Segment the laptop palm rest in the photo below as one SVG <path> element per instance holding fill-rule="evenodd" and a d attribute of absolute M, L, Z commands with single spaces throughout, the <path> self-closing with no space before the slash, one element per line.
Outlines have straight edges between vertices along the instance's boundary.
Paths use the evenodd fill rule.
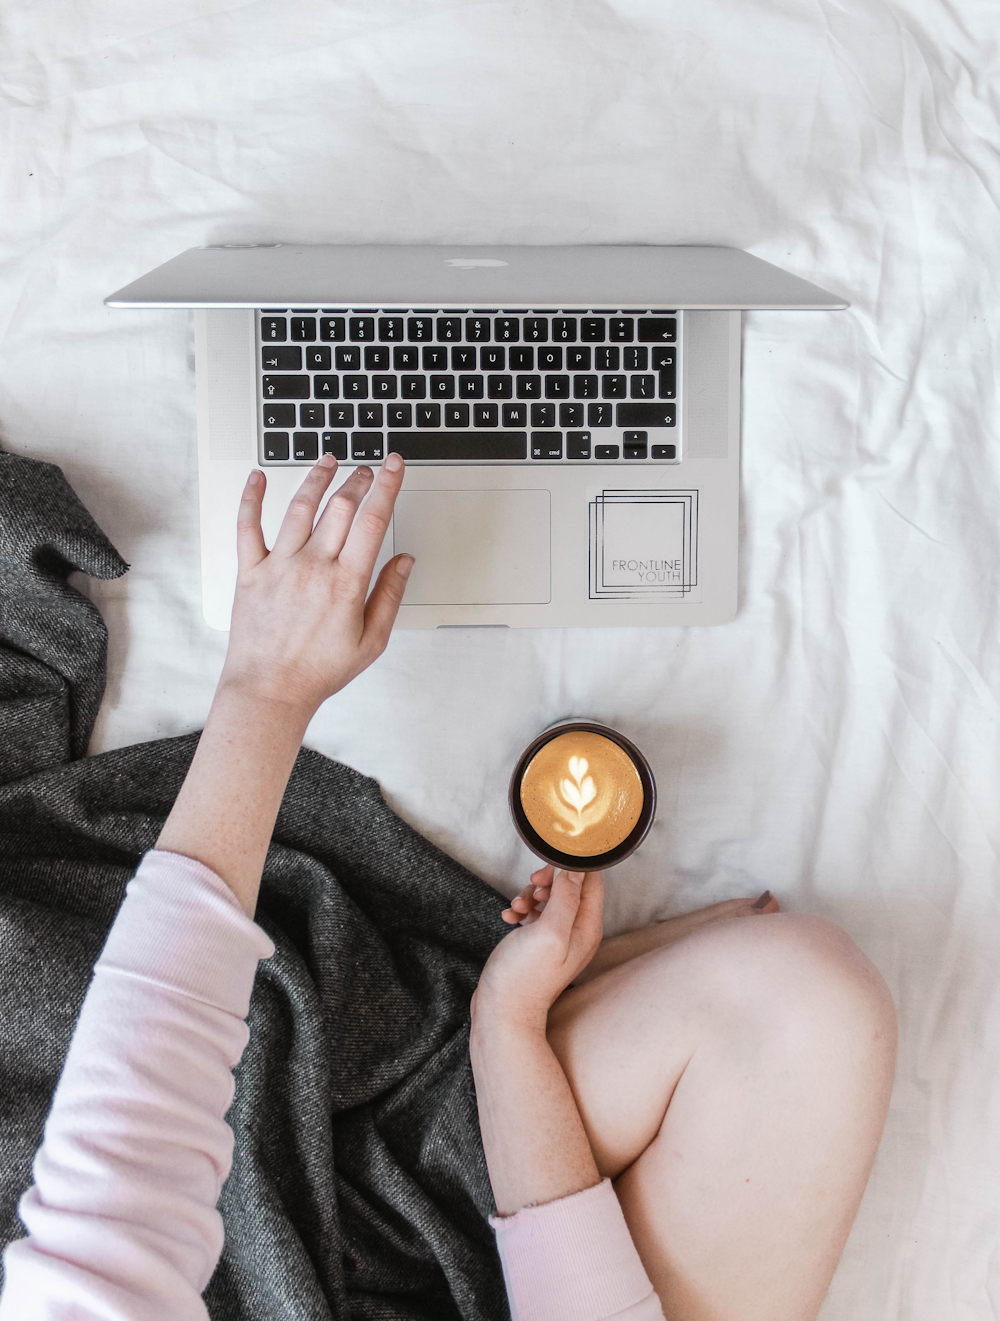
<path fill-rule="evenodd" d="M 551 540 L 551 503 L 549 490 L 516 489 L 512 490 L 430 490 L 401 492 L 397 499 L 393 519 L 393 553 L 410 552 L 416 560 L 406 591 L 406 605 L 472 605 L 547 604 L 551 598 L 550 554 Z"/>

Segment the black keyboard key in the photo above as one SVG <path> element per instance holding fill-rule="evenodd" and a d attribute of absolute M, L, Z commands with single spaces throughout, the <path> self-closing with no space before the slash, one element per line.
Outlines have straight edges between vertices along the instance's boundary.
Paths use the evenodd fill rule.
<path fill-rule="evenodd" d="M 649 350 L 645 347 L 631 347 L 623 350 L 623 362 L 625 370 L 646 372 L 648 369 Z"/>
<path fill-rule="evenodd" d="M 622 438 L 624 459 L 645 459 L 647 455 L 648 434 L 644 431 L 625 431 Z"/>
<path fill-rule="evenodd" d="M 448 369 L 448 352 L 446 348 L 434 347 L 425 347 L 422 352 L 422 365 L 424 371 L 443 371 Z"/>
<path fill-rule="evenodd" d="M 516 342 L 519 337 L 519 322 L 517 318 L 494 318 L 494 337 L 497 342 L 505 343 Z"/>
<path fill-rule="evenodd" d="M 653 370 L 662 370 L 676 367 L 676 348 L 656 347 L 654 346 L 651 351 L 652 359 L 652 366 Z"/>
<path fill-rule="evenodd" d="M 562 459 L 562 433 L 557 431 L 550 432 L 544 431 L 539 432 L 533 431 L 531 435 L 531 458 L 536 459 Z"/>
<path fill-rule="evenodd" d="M 528 342 L 535 343 L 545 342 L 548 338 L 548 319 L 543 317 L 525 317 L 523 325 L 523 339 Z"/>
<path fill-rule="evenodd" d="M 287 337 L 287 320 L 283 317 L 262 317 L 260 323 L 262 341 L 269 342 L 285 341 Z"/>
<path fill-rule="evenodd" d="M 485 371 L 503 371 L 506 364 L 506 350 L 502 347 L 492 347 L 480 349 L 480 370 Z"/>
<path fill-rule="evenodd" d="M 527 418 L 528 406 L 523 403 L 505 403 L 502 408 L 503 426 L 509 428 L 524 428 L 527 424 Z"/>
<path fill-rule="evenodd" d="M 612 426 L 612 405 L 604 403 L 590 403 L 588 407 L 588 425 L 593 428 Z"/>
<path fill-rule="evenodd" d="M 599 460 L 617 460 L 619 457 L 619 445 L 597 445 L 595 448 L 595 458 Z"/>
<path fill-rule="evenodd" d="M 591 454 L 591 435 L 589 431 L 569 431 L 566 436 L 566 459 L 589 459 Z"/>
<path fill-rule="evenodd" d="M 341 403 L 339 404 L 331 404 L 329 408 L 329 422 L 332 427 L 339 427 L 354 428 L 354 405 L 349 403 Z"/>
<path fill-rule="evenodd" d="M 313 379 L 313 392 L 315 398 L 328 399 L 335 399 L 339 397 L 339 378 L 334 375 L 316 375 Z"/>
<path fill-rule="evenodd" d="M 577 337 L 577 325 L 576 318 L 552 318 L 552 340 L 562 343 L 574 342 Z"/>
<path fill-rule="evenodd" d="M 265 432 L 263 437 L 264 445 L 264 458 L 269 461 L 286 461 L 289 457 L 289 432 Z"/>
<path fill-rule="evenodd" d="M 575 399 L 596 399 L 599 393 L 598 384 L 598 377 L 594 374 L 578 375 L 573 377 L 573 394 Z"/>
<path fill-rule="evenodd" d="M 613 342 L 631 342 L 634 337 L 634 322 L 631 317 L 609 318 L 609 339 Z"/>
<path fill-rule="evenodd" d="M 302 367 L 302 348 L 295 346 L 280 347 L 276 346 L 262 348 L 262 365 L 265 371 L 299 371 Z"/>
<path fill-rule="evenodd" d="M 541 377 L 536 375 L 521 375 L 516 377 L 516 391 L 518 399 L 537 399 L 541 397 Z"/>
<path fill-rule="evenodd" d="M 368 346 L 364 350 L 365 371 L 387 371 L 390 366 L 390 349 L 386 346 Z"/>
<path fill-rule="evenodd" d="M 335 349 L 335 363 L 338 371 L 359 371 L 361 367 L 361 348 L 344 346 Z"/>
<path fill-rule="evenodd" d="M 662 399 L 674 399 L 676 396 L 676 368 L 672 366 L 670 367 L 664 367 L 659 374 L 659 397 Z"/>
<path fill-rule="evenodd" d="M 393 367 L 397 372 L 402 371 L 418 370 L 420 366 L 419 355 L 420 350 L 416 347 L 400 346 L 393 349 Z"/>
<path fill-rule="evenodd" d="M 403 317 L 380 317 L 378 321 L 378 333 L 380 341 L 395 343 L 403 340 Z"/>
<path fill-rule="evenodd" d="M 464 346 L 455 346 L 451 352 L 451 365 L 453 371 L 475 372 L 477 367 L 477 352 L 474 347 Z"/>
<path fill-rule="evenodd" d="M 487 394 L 490 399 L 496 399 L 500 400 L 513 398 L 513 377 L 505 375 L 492 375 L 487 377 Z"/>
<path fill-rule="evenodd" d="M 320 321 L 320 339 L 327 342 L 340 342 L 345 339 L 346 325 L 344 317 L 322 317 Z"/>
<path fill-rule="evenodd" d="M 379 403 L 366 403 L 359 405 L 357 410 L 358 418 L 357 424 L 359 428 L 380 428 L 383 424 L 383 405 Z"/>
<path fill-rule="evenodd" d="M 466 340 L 472 342 L 481 342 L 490 340 L 490 322 L 488 318 L 482 317 L 467 317 L 466 322 Z"/>
<path fill-rule="evenodd" d="M 298 431 L 293 434 L 292 455 L 295 460 L 316 461 L 319 454 L 319 437 L 317 432 L 311 431 L 307 432 Z"/>
<path fill-rule="evenodd" d="M 408 403 L 397 403 L 386 405 L 386 423 L 388 427 L 407 428 L 412 425 L 412 405 Z"/>
<path fill-rule="evenodd" d="M 432 339 L 433 331 L 433 319 L 429 317 L 409 317 L 407 321 L 407 337 L 410 342 L 424 342 Z"/>
<path fill-rule="evenodd" d="M 509 371 L 529 371 L 534 369 L 534 349 L 529 347 L 509 349 L 508 362 Z"/>
<path fill-rule="evenodd" d="M 666 444 L 662 445 L 652 445 L 652 459 L 671 460 L 676 459 L 676 445 L 672 444 Z"/>
<path fill-rule="evenodd" d="M 402 375 L 400 382 L 400 393 L 402 398 L 414 400 L 426 398 L 426 377 L 422 375 Z"/>
<path fill-rule="evenodd" d="M 595 370 L 600 371 L 618 372 L 620 364 L 620 350 L 616 347 L 603 347 L 595 350 Z"/>
<path fill-rule="evenodd" d="M 349 337 L 352 342 L 372 342 L 375 337 L 375 321 L 373 317 L 366 316 L 349 317 L 348 324 Z"/>
<path fill-rule="evenodd" d="M 332 362 L 331 348 L 317 345 L 306 349 L 306 364 L 309 370 L 314 371 L 326 372 L 330 371 Z"/>
<path fill-rule="evenodd" d="M 538 349 L 538 371 L 561 371 L 563 352 L 560 347 L 547 347 Z"/>
<path fill-rule="evenodd" d="M 450 375 L 431 375 L 430 380 L 430 397 L 436 399 L 452 399 L 455 395 L 455 378 Z"/>
<path fill-rule="evenodd" d="M 475 427 L 495 427 L 499 425 L 498 414 L 498 405 L 494 403 L 476 403 L 473 407 L 473 419 Z"/>
<path fill-rule="evenodd" d="M 482 399 L 484 395 L 484 377 L 477 375 L 463 375 L 458 378 L 458 391 L 460 399 Z"/>
<path fill-rule="evenodd" d="M 645 375 L 633 375 L 630 379 L 630 398 L 635 399 L 653 399 L 656 395 L 656 379 L 653 375 L 647 374 Z"/>
<path fill-rule="evenodd" d="M 299 425 L 304 428 L 322 427 L 326 425 L 326 409 L 324 404 L 302 404 L 299 408 Z"/>
<path fill-rule="evenodd" d="M 438 317 L 437 322 L 437 341 L 450 343 L 462 340 L 462 322 L 460 317 Z"/>
<path fill-rule="evenodd" d="M 368 395 L 368 377 L 364 375 L 344 375 L 343 380 L 343 398 L 358 399 L 366 399 Z"/>
<path fill-rule="evenodd" d="M 416 426 L 439 428 L 441 424 L 441 406 L 437 403 L 428 403 L 416 405 Z"/>
<path fill-rule="evenodd" d="M 469 405 L 465 403 L 451 403 L 444 406 L 444 419 L 446 427 L 468 427 L 470 414 Z"/>
<path fill-rule="evenodd" d="M 371 392 L 374 399 L 388 400 L 396 398 L 397 392 L 397 379 L 395 375 L 374 374 L 372 378 L 371 385 Z"/>
<path fill-rule="evenodd" d="M 617 405 L 617 424 L 620 428 L 637 427 L 651 428 L 656 427 L 673 427 L 676 422 L 676 406 L 671 403 L 631 403 Z"/>
<path fill-rule="evenodd" d="M 262 379 L 262 393 L 265 400 L 300 399 L 307 399 L 310 395 L 310 378 L 306 375 L 264 375 Z"/>
<path fill-rule="evenodd" d="M 533 403 L 530 408 L 531 423 L 532 427 L 541 428 L 555 428 L 555 405 L 550 403 Z"/>
<path fill-rule="evenodd" d="M 322 454 L 331 454 L 340 461 L 346 460 L 348 440 L 347 433 L 342 431 L 326 431 L 321 434 Z"/>
<path fill-rule="evenodd" d="M 638 338 L 640 342 L 650 343 L 659 342 L 672 342 L 676 340 L 677 323 L 676 318 L 671 317 L 667 318 L 638 318 Z"/>
<path fill-rule="evenodd" d="M 361 431 L 352 433 L 351 442 L 351 455 L 353 460 L 372 461 L 381 461 L 383 457 L 384 439 L 382 432 L 368 432 Z"/>
<path fill-rule="evenodd" d="M 293 316 L 291 320 L 291 340 L 301 342 L 312 342 L 316 340 L 316 318 L 301 316 L 297 317 Z"/>
<path fill-rule="evenodd" d="M 564 428 L 582 427 L 584 423 L 584 407 L 582 403 L 562 403 L 559 407 L 559 425 Z"/>
<path fill-rule="evenodd" d="M 485 431 L 389 432 L 389 451 L 401 454 L 406 460 L 524 460 L 527 456 L 527 437 L 524 431 Z"/>
<path fill-rule="evenodd" d="M 263 409 L 263 419 L 265 428 L 290 428 L 295 426 L 296 422 L 295 404 L 277 404 L 265 403 Z"/>
<path fill-rule="evenodd" d="M 591 349 L 587 347 L 573 347 L 566 350 L 566 366 L 569 371 L 589 371 L 591 367 Z"/>
<path fill-rule="evenodd" d="M 582 318 L 580 324 L 580 339 L 585 342 L 604 342 L 606 335 L 606 323 L 604 318 Z"/>
<path fill-rule="evenodd" d="M 627 379 L 624 375 L 607 375 L 602 378 L 602 391 L 604 399 L 618 399 L 626 397 Z"/>

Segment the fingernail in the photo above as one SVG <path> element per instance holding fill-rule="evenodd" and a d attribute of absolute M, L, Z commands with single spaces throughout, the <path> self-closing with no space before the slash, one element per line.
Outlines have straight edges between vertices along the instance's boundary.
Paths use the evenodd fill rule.
<path fill-rule="evenodd" d="M 585 878 L 585 873 L 579 872 L 568 872 L 567 875 L 574 880 L 582 883 Z"/>
<path fill-rule="evenodd" d="M 248 483 L 252 486 L 257 486 L 261 481 L 264 475 L 258 470 L 254 470 L 249 474 Z"/>
<path fill-rule="evenodd" d="M 331 454 L 325 454 L 319 458 L 319 464 L 325 467 L 334 467 L 337 463 L 336 457 Z"/>
<path fill-rule="evenodd" d="M 415 561 L 413 556 L 407 554 L 400 557 L 397 562 L 396 571 L 404 580 L 408 579 Z"/>
<path fill-rule="evenodd" d="M 403 465 L 403 461 L 401 457 L 398 453 L 392 452 L 385 458 L 383 466 L 389 471 L 394 472 L 399 471 Z"/>
<path fill-rule="evenodd" d="M 769 903 L 772 897 L 770 890 L 765 890 L 759 898 L 755 902 L 752 906 L 756 910 L 763 909 Z"/>

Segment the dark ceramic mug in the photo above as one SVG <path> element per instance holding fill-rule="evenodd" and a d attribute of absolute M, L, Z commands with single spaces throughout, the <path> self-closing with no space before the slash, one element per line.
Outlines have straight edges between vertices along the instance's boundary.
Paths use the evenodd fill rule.
<path fill-rule="evenodd" d="M 650 830 L 656 812 L 656 788 L 654 776 L 648 762 L 636 745 L 618 731 L 597 722 L 586 720 L 566 720 L 549 727 L 528 745 L 518 760 L 511 777 L 508 796 L 511 815 L 517 832 L 529 849 L 545 862 L 562 869 L 577 872 L 603 870 L 620 863 L 637 849 Z M 544 745 L 560 735 L 578 731 L 601 735 L 614 743 L 626 753 L 639 776 L 643 793 L 643 804 L 636 824 L 626 838 L 611 850 L 593 857 L 582 857 L 561 852 L 540 836 L 527 819 L 521 801 L 521 780 L 532 759 Z"/>

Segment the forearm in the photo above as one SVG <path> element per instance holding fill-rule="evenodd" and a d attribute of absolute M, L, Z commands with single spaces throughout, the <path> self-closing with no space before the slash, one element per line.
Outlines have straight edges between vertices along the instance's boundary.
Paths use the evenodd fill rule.
<path fill-rule="evenodd" d="M 512 1024 L 488 1009 L 474 1013 L 470 1048 L 485 1155 L 499 1215 L 511 1215 L 524 1207 L 554 1201 L 598 1184 L 600 1177 L 574 1096 L 564 1073 L 546 1038 L 544 1024 L 530 1027 Z"/>
<path fill-rule="evenodd" d="M 308 722 L 308 714 L 291 704 L 265 698 L 252 684 L 227 679 L 223 674 L 193 760 L 173 808 L 156 843 L 156 848 L 189 856 L 206 865 L 230 886 L 248 916 L 254 915 L 263 863 L 283 795 Z"/>

